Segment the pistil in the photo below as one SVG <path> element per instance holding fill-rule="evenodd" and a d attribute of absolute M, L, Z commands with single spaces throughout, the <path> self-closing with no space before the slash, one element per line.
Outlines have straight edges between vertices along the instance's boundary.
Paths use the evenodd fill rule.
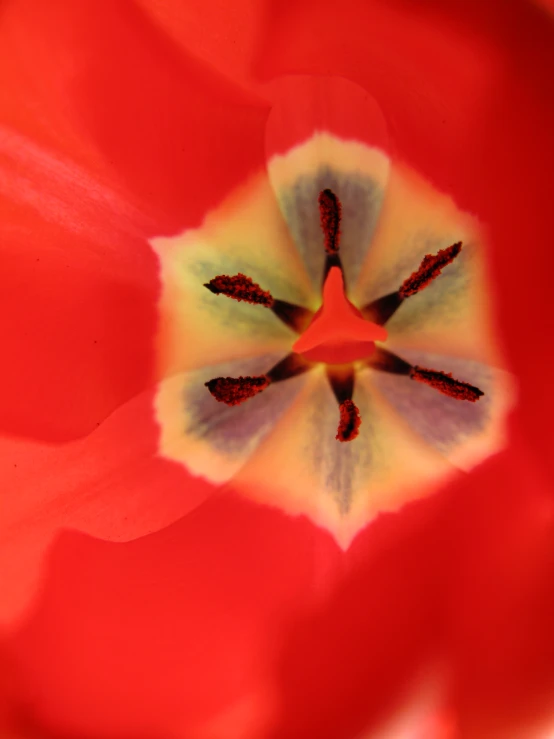
<path fill-rule="evenodd" d="M 342 272 L 338 267 L 332 267 L 323 287 L 323 304 L 307 329 L 294 344 L 293 350 L 300 353 L 309 353 L 309 359 L 327 361 L 330 353 L 334 356 L 333 363 L 341 363 L 365 357 L 373 348 L 373 342 L 377 340 L 384 341 L 387 337 L 387 331 L 382 327 L 364 319 L 359 312 L 345 296 Z M 342 345 L 344 352 L 344 358 L 340 360 L 340 349 Z"/>

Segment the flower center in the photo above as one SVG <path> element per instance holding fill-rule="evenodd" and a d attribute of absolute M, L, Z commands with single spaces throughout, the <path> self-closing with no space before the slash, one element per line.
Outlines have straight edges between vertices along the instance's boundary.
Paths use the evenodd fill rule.
<path fill-rule="evenodd" d="M 277 299 L 242 272 L 232 276 L 218 275 L 204 285 L 213 293 L 267 308 L 299 335 L 289 355 L 261 376 L 217 377 L 205 383 L 215 400 L 233 406 L 254 397 L 274 383 L 284 381 L 309 370 L 317 363 L 326 363 L 328 380 L 339 407 L 339 421 L 336 439 L 342 442 L 351 441 L 357 437 L 362 420 L 353 398 L 355 383 L 355 362 L 361 360 L 372 369 L 406 376 L 454 399 L 475 402 L 484 394 L 480 389 L 440 371 L 414 366 L 374 343 L 386 341 L 388 335 L 384 325 L 405 300 L 421 291 L 434 281 L 445 267 L 452 263 L 461 251 L 461 241 L 433 255 L 426 255 L 417 270 L 405 280 L 396 292 L 383 296 L 359 310 L 347 299 L 340 255 L 340 230 L 342 210 L 338 197 L 328 188 L 319 194 L 320 221 L 324 236 L 326 259 L 323 276 L 322 305 L 315 314 L 306 308 Z"/>
<path fill-rule="evenodd" d="M 382 326 L 364 319 L 361 313 L 347 298 L 344 291 L 344 282 L 341 270 L 338 266 L 332 266 L 326 278 L 323 290 L 323 304 L 306 330 L 293 345 L 293 351 L 303 354 L 308 360 L 330 364 L 343 364 L 369 357 L 375 349 L 375 340 L 386 341 L 388 331 Z"/>

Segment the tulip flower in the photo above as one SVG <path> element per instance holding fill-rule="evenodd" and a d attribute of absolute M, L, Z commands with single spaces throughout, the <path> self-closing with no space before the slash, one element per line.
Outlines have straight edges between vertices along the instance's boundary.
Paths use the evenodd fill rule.
<path fill-rule="evenodd" d="M 156 398 L 161 453 L 216 484 L 230 483 L 255 499 L 295 514 L 305 514 L 332 533 L 343 549 L 378 512 L 396 509 L 408 499 L 427 494 L 459 468 L 468 469 L 501 446 L 506 411 L 510 402 L 509 376 L 501 371 L 490 324 L 482 256 L 484 247 L 478 224 L 408 169 L 391 160 L 385 152 L 387 127 L 378 108 L 362 90 L 342 79 L 298 79 L 281 81 L 267 125 L 266 149 L 286 152 L 269 156 L 268 169 L 215 210 L 200 229 L 152 241 L 161 262 L 161 317 L 158 347 L 161 381 Z M 358 142 L 347 139 L 347 127 L 358 126 Z"/>
<path fill-rule="evenodd" d="M 539 4 L 387 0 L 277 3 L 197 4 L 10 0 L 0 13 L 0 177 L 3 227 L 2 500 L 0 557 L 3 652 L 18 681 L 0 681 L 0 705 L 13 733 L 44 736 L 248 738 L 402 736 L 532 736 L 548 722 L 554 687 L 554 566 L 548 366 L 552 143 L 552 25 Z"/>

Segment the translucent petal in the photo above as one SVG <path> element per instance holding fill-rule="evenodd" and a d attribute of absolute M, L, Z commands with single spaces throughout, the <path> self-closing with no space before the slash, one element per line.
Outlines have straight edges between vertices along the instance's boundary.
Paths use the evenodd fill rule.
<path fill-rule="evenodd" d="M 380 512 L 397 508 L 409 500 L 426 495 L 437 481 L 452 473 L 454 468 L 439 454 L 414 434 L 406 423 L 373 391 L 368 373 L 357 375 L 353 399 L 360 411 L 362 422 L 358 438 L 348 443 L 340 443 L 335 438 L 339 416 L 338 406 L 324 375 L 324 368 L 320 367 L 312 372 L 297 400 L 251 460 L 233 482 L 240 491 L 256 500 L 277 506 L 294 515 L 305 515 L 331 532 L 341 546 L 347 547 L 358 531 Z"/>
<path fill-rule="evenodd" d="M 289 352 L 296 334 L 282 323 L 269 309 L 213 294 L 203 284 L 218 275 L 246 274 L 276 298 L 308 307 L 317 307 L 317 297 L 310 292 L 310 285 L 278 209 L 273 193 L 264 174 L 260 174 L 243 187 L 235 191 L 219 208 L 208 215 L 200 228 L 188 231 L 176 237 L 154 239 L 151 244 L 159 256 L 162 291 L 159 307 L 160 318 L 157 343 L 159 372 L 162 377 L 219 361 L 272 351 Z"/>
<path fill-rule="evenodd" d="M 455 355 L 498 364 L 498 351 L 491 324 L 489 295 L 484 262 L 484 238 L 476 219 L 460 211 L 451 198 L 439 192 L 412 170 L 395 162 L 392 167 L 379 223 L 359 281 L 353 288 L 351 299 L 360 307 L 394 291 L 417 269 L 426 254 L 432 254 L 459 241 L 463 242 L 461 254 L 428 286 L 418 293 L 406 299 L 388 322 L 389 340 L 420 349 Z"/>
<path fill-rule="evenodd" d="M 184 464 L 192 474 L 201 476 L 219 485 L 229 480 L 244 464 L 294 400 L 305 380 L 305 375 L 273 384 L 254 397 L 237 406 L 228 406 L 216 400 L 203 384 L 214 377 L 256 376 L 268 371 L 283 358 L 279 353 L 240 359 L 173 376 L 160 383 L 156 399 L 156 412 L 161 431 L 159 447 L 162 455 Z"/>
<path fill-rule="evenodd" d="M 56 444 L 11 437 L 0 437 L 0 478 L 2 482 L 0 505 L 0 580 L 2 584 L 0 603 L 0 624 L 10 623 L 25 610 L 40 584 L 41 568 L 45 552 L 61 528 L 75 529 L 100 538 L 119 542 L 137 538 L 166 527 L 187 514 L 213 493 L 213 487 L 185 473 L 183 469 L 158 456 L 158 428 L 153 417 L 154 392 L 150 389 L 121 405 L 88 436 L 65 444 Z"/>
<path fill-rule="evenodd" d="M 369 369 L 372 383 L 395 410 L 425 442 L 447 457 L 450 462 L 466 471 L 505 445 L 505 427 L 506 415 L 513 402 L 513 379 L 509 373 L 471 360 L 443 356 L 410 350 L 399 350 L 398 354 L 412 364 L 451 373 L 454 378 L 476 386 L 485 393 L 477 402 L 469 402 L 449 397 L 428 386 L 404 376 Z"/>

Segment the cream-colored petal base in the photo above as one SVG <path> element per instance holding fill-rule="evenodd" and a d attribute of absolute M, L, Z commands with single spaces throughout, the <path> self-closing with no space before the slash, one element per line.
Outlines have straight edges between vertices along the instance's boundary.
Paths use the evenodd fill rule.
<path fill-rule="evenodd" d="M 203 477 L 216 484 L 224 484 L 243 466 L 267 434 L 271 432 L 281 417 L 294 401 L 306 379 L 304 375 L 271 385 L 261 393 L 237 406 L 229 406 L 215 400 L 203 383 L 215 377 L 255 376 L 265 373 L 283 357 L 278 354 L 245 358 L 185 373 L 177 374 L 165 380 L 159 385 L 156 397 L 156 416 L 160 426 L 160 452 L 163 456 L 184 464 L 192 474 Z"/>
<path fill-rule="evenodd" d="M 277 318 L 269 309 L 211 293 L 203 285 L 217 275 L 245 273 L 276 298 L 311 308 L 317 308 L 318 297 L 312 293 L 308 278 L 280 213 L 266 174 L 262 173 L 235 192 L 219 207 L 208 215 L 200 228 L 188 231 L 176 237 L 153 239 L 152 245 L 159 257 L 162 289 L 159 305 L 159 326 L 157 344 L 159 376 L 164 377 L 195 368 L 240 357 L 276 351 L 287 354 L 297 335 Z"/>
<path fill-rule="evenodd" d="M 354 442 L 342 443 L 335 439 L 339 416 L 338 406 L 321 367 L 312 372 L 294 404 L 232 483 L 236 488 L 257 501 L 281 508 L 293 515 L 305 515 L 332 533 L 341 546 L 346 548 L 358 532 L 380 512 L 394 510 L 410 500 L 424 496 L 455 472 L 445 458 L 422 441 L 396 413 L 374 392 L 367 374 L 357 377 L 354 399 L 360 411 L 362 422 L 358 438 Z"/>
<path fill-rule="evenodd" d="M 347 286 L 357 279 L 373 237 L 381 209 L 389 172 L 389 159 L 383 151 L 359 142 L 342 140 L 328 133 L 316 133 L 313 137 L 282 155 L 273 156 L 268 163 L 269 176 L 285 220 L 312 281 L 315 290 L 320 290 L 326 256 L 318 202 L 319 192 L 330 188 L 339 198 L 342 208 L 340 255 Z"/>
<path fill-rule="evenodd" d="M 392 165 L 385 198 L 378 226 L 359 281 L 353 287 L 350 298 L 359 307 L 398 289 L 404 280 L 416 270 L 424 257 L 459 241 L 463 242 L 461 254 L 428 287 L 405 301 L 386 325 L 390 342 L 423 350 L 471 359 L 494 365 L 501 364 L 491 322 L 490 287 L 486 278 L 484 233 L 477 219 L 459 210 L 451 198 L 437 191 L 426 180 L 404 165 L 396 162 Z"/>
<path fill-rule="evenodd" d="M 512 407 L 515 394 L 513 377 L 508 372 L 470 360 L 432 354 L 414 350 L 395 347 L 395 352 L 411 364 L 450 373 L 456 379 L 476 386 L 485 393 L 474 403 L 449 397 L 426 385 L 404 376 L 369 369 L 365 371 L 374 388 L 380 393 L 389 406 L 407 422 L 412 430 L 419 435 L 424 442 L 437 450 L 453 465 L 463 470 L 468 471 L 492 454 L 500 450 L 506 444 L 506 417 Z"/>

